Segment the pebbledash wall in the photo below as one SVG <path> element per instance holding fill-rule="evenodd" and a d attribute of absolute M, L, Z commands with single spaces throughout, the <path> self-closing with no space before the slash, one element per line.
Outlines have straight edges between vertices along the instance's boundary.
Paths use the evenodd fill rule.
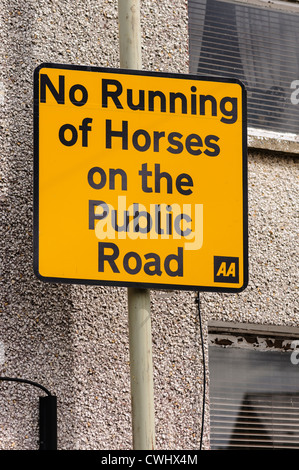
<path fill-rule="evenodd" d="M 119 67 L 117 0 L 51 0 L 2 0 L 0 7 L 1 23 L 1 82 L 0 86 L 1 114 L 1 281 L 0 372 L 1 376 L 20 377 L 41 383 L 58 397 L 58 449 L 132 449 L 127 309 L 127 293 L 125 288 L 46 284 L 39 281 L 33 273 L 32 235 L 33 231 L 33 70 L 43 62 Z M 296 157 L 291 154 L 259 150 L 249 147 L 248 157 L 249 187 L 249 253 L 250 273 L 248 289 L 239 294 L 202 293 L 201 298 L 206 356 L 208 360 L 208 325 L 210 321 L 226 324 L 261 325 L 265 328 L 298 328 L 299 315 L 295 313 L 297 264 L 296 259 L 296 236 L 298 225 L 296 214 Z M 186 291 L 151 291 L 156 435 L 156 449 L 199 449 L 203 386 L 203 372 L 199 323 L 195 293 Z M 188 12 L 186 0 L 141 0 L 143 66 L 144 70 L 188 73 Z M 38 398 L 42 393 L 27 385 L 2 382 L 0 386 L 0 449 L 38 449 Z M 207 386 L 206 399 L 206 419 L 204 431 L 204 448 L 209 449 L 209 390 Z"/>

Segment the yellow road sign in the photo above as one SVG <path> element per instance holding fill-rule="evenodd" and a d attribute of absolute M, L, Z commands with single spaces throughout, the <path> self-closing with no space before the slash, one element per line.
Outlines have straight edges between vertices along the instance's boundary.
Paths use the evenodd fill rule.
<path fill-rule="evenodd" d="M 247 286 L 247 176 L 246 101 L 244 88 L 240 81 L 187 75 L 97 68 L 67 65 L 43 64 L 35 70 L 34 87 L 35 182 L 34 211 L 34 269 L 39 278 L 46 281 L 159 288 L 194 289 L 209 291 L 240 291 Z"/>

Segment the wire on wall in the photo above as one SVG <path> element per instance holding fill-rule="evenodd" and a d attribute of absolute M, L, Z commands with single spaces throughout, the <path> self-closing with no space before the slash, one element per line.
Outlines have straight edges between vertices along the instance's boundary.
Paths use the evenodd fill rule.
<path fill-rule="evenodd" d="M 0 377 L 0 381 L 11 381 L 13 382 L 24 383 L 35 386 L 39 388 L 44 391 L 47 395 L 51 396 L 52 395 L 49 390 L 47 390 L 44 386 L 30 380 L 17 378 L 5 377 Z"/>
<path fill-rule="evenodd" d="M 202 411 L 201 429 L 200 444 L 200 450 L 202 450 L 203 438 L 204 427 L 205 415 L 205 407 L 206 385 L 206 375 L 205 354 L 204 347 L 203 332 L 201 315 L 200 302 L 200 296 L 199 291 L 197 295 L 196 301 L 198 305 L 198 312 L 199 320 L 200 332 L 202 351 L 203 373 L 203 390 Z"/>

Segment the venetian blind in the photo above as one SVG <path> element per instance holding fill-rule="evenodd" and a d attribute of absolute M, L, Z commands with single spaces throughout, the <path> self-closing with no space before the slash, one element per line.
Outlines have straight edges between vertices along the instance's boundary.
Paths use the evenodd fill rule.
<path fill-rule="evenodd" d="M 264 7 L 249 2 L 214 0 L 189 0 L 189 34 L 190 72 L 201 75 L 234 77 L 242 80 L 247 89 L 248 107 L 248 126 L 257 129 L 286 133 L 299 135 L 299 5 L 292 4 L 293 11 L 273 8 L 274 2 L 270 2 Z"/>
<path fill-rule="evenodd" d="M 210 402 L 211 448 L 216 450 L 295 449 L 299 449 L 299 365 L 292 364 L 290 352 L 270 351 L 244 350 L 237 348 L 224 348 L 212 346 L 209 350 L 210 386 Z"/>

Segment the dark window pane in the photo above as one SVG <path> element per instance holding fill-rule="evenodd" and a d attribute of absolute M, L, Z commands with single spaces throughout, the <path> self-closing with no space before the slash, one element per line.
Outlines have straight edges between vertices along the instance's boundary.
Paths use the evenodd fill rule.
<path fill-rule="evenodd" d="M 295 134 L 299 133 L 299 7 L 297 13 L 258 7 L 236 2 L 229 2 L 213 0 L 189 0 L 190 72 L 202 75 L 236 77 L 243 81 L 247 89 L 248 95 L 248 127 Z"/>
<path fill-rule="evenodd" d="M 277 449 L 282 448 L 299 449 L 299 365 L 292 364 L 290 352 L 247 350 L 236 348 L 224 348 L 211 346 L 209 350 L 211 426 L 211 449 Z"/>

